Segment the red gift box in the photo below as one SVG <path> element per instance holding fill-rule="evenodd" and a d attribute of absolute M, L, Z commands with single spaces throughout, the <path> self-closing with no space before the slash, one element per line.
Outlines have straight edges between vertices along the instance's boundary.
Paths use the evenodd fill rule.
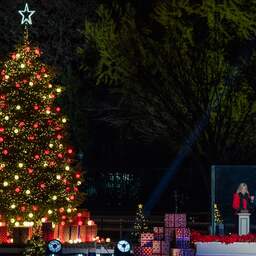
<path fill-rule="evenodd" d="M 142 247 L 140 246 L 133 246 L 133 254 L 136 256 L 141 256 L 142 254 Z"/>
<path fill-rule="evenodd" d="M 142 252 L 141 256 L 152 256 L 153 252 L 153 248 L 151 247 L 142 247 Z"/>

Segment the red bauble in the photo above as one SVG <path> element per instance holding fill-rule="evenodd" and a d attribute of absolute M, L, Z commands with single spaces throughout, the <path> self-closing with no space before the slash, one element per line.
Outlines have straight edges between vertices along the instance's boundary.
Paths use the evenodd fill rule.
<path fill-rule="evenodd" d="M 18 186 L 15 190 L 16 193 L 19 193 L 21 190 Z"/>
<path fill-rule="evenodd" d="M 39 126 L 39 122 L 35 122 L 37 123 L 34 123 L 33 128 L 37 129 Z"/>
<path fill-rule="evenodd" d="M 65 221 L 61 221 L 61 225 L 64 226 L 65 225 Z"/>
<path fill-rule="evenodd" d="M 37 153 L 34 157 L 34 159 L 39 160 L 40 159 L 40 155 L 38 154 Z"/>
<path fill-rule="evenodd" d="M 80 173 L 76 173 L 75 177 L 78 179 L 82 176 L 81 175 Z"/>
<path fill-rule="evenodd" d="M 58 140 L 60 140 L 64 137 L 60 134 L 56 134 L 58 135 L 56 136 Z"/>
<path fill-rule="evenodd" d="M 63 158 L 63 154 L 61 153 L 60 152 L 57 156 L 59 157 L 57 158 Z"/>
<path fill-rule="evenodd" d="M 45 189 L 46 187 L 47 186 L 43 183 L 40 183 L 40 187 L 41 189 Z"/>
<path fill-rule="evenodd" d="M 48 150 L 46 150 L 43 152 L 47 155 L 50 154 L 50 150 L 46 149 Z"/>
<path fill-rule="evenodd" d="M 22 206 L 21 209 L 22 212 L 25 212 L 26 208 L 25 206 Z"/>
<path fill-rule="evenodd" d="M 31 174 L 32 174 L 34 170 L 32 168 L 28 168 L 28 173 Z"/>
<path fill-rule="evenodd" d="M 25 126 L 25 122 L 23 121 L 22 120 L 19 124 L 20 129 L 21 128 Z"/>
<path fill-rule="evenodd" d="M 70 200 L 74 200 L 75 198 L 74 194 L 73 196 L 72 194 L 69 198 Z"/>
<path fill-rule="evenodd" d="M 64 220 L 67 218 L 64 214 L 61 218 Z"/>
<path fill-rule="evenodd" d="M 44 67 L 42 67 L 40 71 L 42 72 L 40 73 L 45 73 L 46 72 L 46 68 Z"/>
<path fill-rule="evenodd" d="M 36 48 L 35 50 L 35 54 L 38 56 L 42 55 L 41 54 L 41 52 L 40 48 Z"/>
<path fill-rule="evenodd" d="M 21 87 L 20 83 L 16 83 L 15 86 L 17 89 Z"/>
<path fill-rule="evenodd" d="M 73 149 L 72 148 L 68 148 L 67 150 L 68 154 L 72 154 L 73 153 Z"/>
<path fill-rule="evenodd" d="M 53 122 L 53 120 L 49 119 L 47 121 L 48 126 L 49 124 L 50 126 Z"/>
<path fill-rule="evenodd" d="M 82 226 L 83 224 L 82 220 L 81 222 L 80 220 L 78 223 L 79 226 Z"/>
<path fill-rule="evenodd" d="M 41 80 L 41 75 L 37 73 L 36 75 L 35 75 L 38 80 Z"/>
<path fill-rule="evenodd" d="M 76 187 L 74 187 L 74 191 L 77 192 L 78 192 L 78 188 Z"/>
<path fill-rule="evenodd" d="M 24 84 L 28 83 L 28 80 L 24 79 L 23 82 Z"/>
<path fill-rule="evenodd" d="M 16 53 L 13 53 L 11 56 L 13 60 L 16 60 Z"/>
<path fill-rule="evenodd" d="M 37 110 L 39 110 L 39 106 L 38 105 L 34 105 L 34 109 Z"/>
<path fill-rule="evenodd" d="M 55 108 L 56 112 L 60 112 L 61 110 L 61 108 L 59 107 L 57 107 Z"/>
<path fill-rule="evenodd" d="M 66 191 L 69 192 L 70 192 L 71 188 L 70 190 L 70 187 L 66 187 Z"/>
<path fill-rule="evenodd" d="M 4 130 L 4 127 L 0 127 L 0 132 L 4 132 L 5 128 Z"/>
<path fill-rule="evenodd" d="M 35 138 L 35 136 L 33 135 L 29 135 L 28 138 L 29 141 L 33 141 Z"/>
<path fill-rule="evenodd" d="M 4 138 L 2 137 L 0 137 L 0 142 L 1 144 L 4 140 Z"/>
<path fill-rule="evenodd" d="M 63 207 L 59 209 L 59 212 L 62 213 L 65 211 Z"/>
<path fill-rule="evenodd" d="M 1 152 L 5 155 L 8 155 L 9 151 L 6 149 L 5 149 Z"/>
<path fill-rule="evenodd" d="M 34 211 L 38 211 L 38 206 L 34 205 L 32 207 L 33 212 Z"/>

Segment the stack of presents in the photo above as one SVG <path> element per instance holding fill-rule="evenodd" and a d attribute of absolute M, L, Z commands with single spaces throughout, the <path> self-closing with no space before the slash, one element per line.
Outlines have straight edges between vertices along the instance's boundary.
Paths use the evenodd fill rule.
<path fill-rule="evenodd" d="M 134 252 L 135 256 L 194 256 L 194 250 L 190 248 L 191 243 L 190 242 L 191 237 L 189 228 L 187 228 L 186 218 L 186 214 L 166 214 L 164 220 L 164 227 L 153 227 L 153 233 L 145 233 L 141 234 L 140 246 L 134 247 Z"/>
<path fill-rule="evenodd" d="M 47 222 L 42 224 L 42 236 L 45 241 L 49 241 L 53 239 L 57 239 L 64 243 L 78 243 L 91 242 L 95 241 L 97 234 L 97 226 L 94 221 L 90 219 L 90 212 L 87 210 L 83 210 L 76 214 L 72 219 L 69 218 L 68 220 L 63 216 L 59 223 L 54 225 Z M 26 227 L 20 226 L 13 229 L 12 236 L 8 232 L 8 228 L 3 219 L 0 223 L 0 244 L 7 243 L 25 243 L 32 238 L 32 227 Z"/>

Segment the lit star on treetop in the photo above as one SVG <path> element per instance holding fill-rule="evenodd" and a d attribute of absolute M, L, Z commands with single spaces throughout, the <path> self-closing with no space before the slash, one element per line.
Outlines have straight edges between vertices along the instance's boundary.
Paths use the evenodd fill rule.
<path fill-rule="evenodd" d="M 36 12 L 33 10 L 29 10 L 28 4 L 26 2 L 25 7 L 26 8 L 22 11 L 23 10 L 19 10 L 19 12 L 22 17 L 22 19 L 21 24 L 30 25 L 32 24 L 32 21 L 31 16 Z"/>

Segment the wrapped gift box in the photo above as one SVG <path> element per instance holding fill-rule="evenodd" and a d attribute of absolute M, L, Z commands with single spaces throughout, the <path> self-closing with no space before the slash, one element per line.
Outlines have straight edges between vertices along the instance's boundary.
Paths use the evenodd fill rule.
<path fill-rule="evenodd" d="M 153 246 L 154 234 L 152 233 L 142 233 L 140 239 L 142 248 L 143 247 L 151 247 Z"/>
<path fill-rule="evenodd" d="M 170 243 L 166 241 L 153 241 L 153 253 L 154 255 L 156 254 L 161 255 L 165 254 L 163 255 L 168 255 L 170 250 Z"/>
<path fill-rule="evenodd" d="M 52 223 L 43 223 L 42 226 L 42 234 L 43 240 L 47 242 L 51 240 L 53 240 L 54 236 L 54 231 L 52 227 Z"/>
<path fill-rule="evenodd" d="M 159 241 L 164 240 L 164 228 L 162 227 L 154 227 L 153 230 L 154 236 L 154 240 L 158 240 Z"/>
<path fill-rule="evenodd" d="M 152 256 L 153 254 L 153 248 L 151 247 L 142 247 L 142 256 Z"/>
<path fill-rule="evenodd" d="M 133 246 L 133 254 L 136 256 L 141 256 L 142 254 L 142 247 L 140 246 L 135 246 L 137 245 Z"/>
<path fill-rule="evenodd" d="M 176 227 L 174 228 L 181 227 L 186 227 L 187 223 L 186 218 L 186 214 L 165 214 L 165 215 L 164 219 L 165 227 Z"/>
<path fill-rule="evenodd" d="M 6 243 L 8 243 L 8 230 L 7 226 L 0 226 L 0 242 L 1 244 Z"/>
<path fill-rule="evenodd" d="M 165 241 L 172 242 L 174 240 L 175 236 L 175 228 L 167 228 L 169 227 L 165 228 L 164 233 L 165 231 L 164 238 L 165 236 Z"/>
<path fill-rule="evenodd" d="M 177 239 L 190 240 L 190 235 L 191 237 L 190 230 L 189 228 L 176 228 L 175 231 L 175 238 Z"/>
<path fill-rule="evenodd" d="M 195 254 L 194 250 L 192 249 L 178 249 L 174 248 L 176 249 L 171 249 L 170 256 L 194 256 Z"/>

